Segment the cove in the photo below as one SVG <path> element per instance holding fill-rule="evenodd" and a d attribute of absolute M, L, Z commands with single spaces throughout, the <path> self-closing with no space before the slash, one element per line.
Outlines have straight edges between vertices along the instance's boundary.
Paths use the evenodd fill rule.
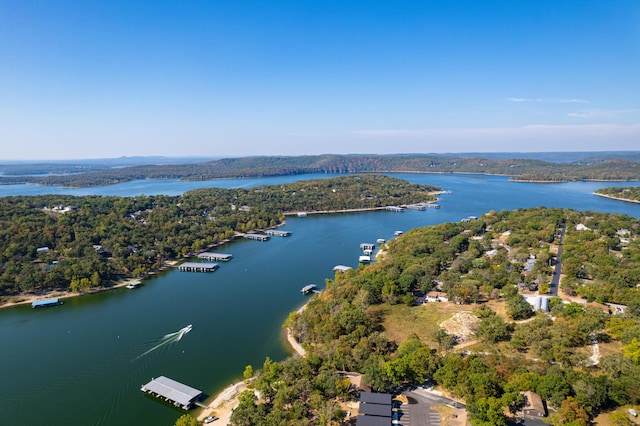
<path fill-rule="evenodd" d="M 630 186 L 626 183 L 573 182 L 558 184 L 515 183 L 502 176 L 393 174 L 410 182 L 436 185 L 453 192 L 441 196 L 438 210 L 310 215 L 305 218 L 289 217 L 282 229 L 293 232 L 290 237 L 275 237 L 266 242 L 238 240 L 224 246 L 220 251 L 233 254 L 233 260 L 225 263 L 214 273 L 187 273 L 171 269 L 148 280 L 137 290 L 122 289 L 69 299 L 60 307 L 36 310 L 24 305 L 0 310 L 0 337 L 3 349 L 0 353 L 3 375 L 0 385 L 0 414 L 4 423 L 16 425 L 69 425 L 172 424 L 183 412 L 142 394 L 138 388 L 153 377 L 164 375 L 213 395 L 240 377 L 247 364 L 260 368 L 266 356 L 279 361 L 289 355 L 280 327 L 289 313 L 304 304 L 307 299 L 299 290 L 311 282 L 323 288 L 325 279 L 333 276 L 332 267 L 339 264 L 356 267 L 361 243 L 394 238 L 394 231 L 459 220 L 470 215 L 479 216 L 486 211 L 541 206 L 623 213 L 640 218 L 640 205 L 621 202 L 591 195 L 595 189 L 606 186 Z M 253 186 L 278 182 L 278 178 L 197 182 L 201 186 Z M 164 193 L 167 189 L 144 182 L 142 192 L 137 192 L 132 182 L 119 195 Z M 191 323 L 194 328 L 178 341 L 164 341 L 166 335 L 176 332 Z M 192 184 L 175 181 L 171 183 L 174 194 L 194 188 Z M 310 176 L 287 177 L 295 181 Z M 113 186 L 99 189 L 114 191 Z"/>

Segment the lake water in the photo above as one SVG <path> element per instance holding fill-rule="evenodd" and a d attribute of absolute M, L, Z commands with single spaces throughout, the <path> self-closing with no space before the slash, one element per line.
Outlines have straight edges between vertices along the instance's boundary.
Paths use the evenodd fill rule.
<path fill-rule="evenodd" d="M 279 361 L 288 355 L 281 327 L 288 314 L 302 305 L 306 299 L 298 290 L 312 282 L 322 287 L 325 279 L 333 276 L 332 267 L 340 263 L 356 267 L 361 243 L 394 238 L 394 232 L 449 221 L 494 210 L 541 206 L 624 213 L 640 218 L 640 205 L 615 201 L 591 195 L 595 189 L 605 186 L 626 186 L 630 184 L 579 182 L 556 184 L 513 183 L 501 176 L 392 174 L 412 182 L 436 185 L 453 192 L 440 197 L 441 208 L 424 211 L 350 213 L 288 218 L 284 230 L 292 231 L 292 237 L 275 237 L 266 242 L 235 241 L 217 250 L 235 256 L 213 273 L 189 273 L 170 270 L 146 281 L 142 287 L 134 290 L 122 289 L 69 299 L 60 307 L 37 310 L 24 306 L 0 310 L 0 364 L 4 370 L 0 382 L 0 423 L 16 425 L 80 425 L 172 424 L 183 412 L 142 394 L 138 388 L 153 377 L 165 375 L 213 395 L 240 377 L 247 364 L 259 368 L 267 356 Z M 159 181 L 132 182 L 103 188 L 49 190 L 44 187 L 30 186 L 0 187 L 0 195 L 57 193 L 115 195 L 163 194 L 174 195 L 202 186 L 231 187 L 251 187 L 263 184 L 282 183 L 328 175 L 303 176 L 199 182 Z M 194 329 L 175 342 L 162 337 L 190 324 Z"/>

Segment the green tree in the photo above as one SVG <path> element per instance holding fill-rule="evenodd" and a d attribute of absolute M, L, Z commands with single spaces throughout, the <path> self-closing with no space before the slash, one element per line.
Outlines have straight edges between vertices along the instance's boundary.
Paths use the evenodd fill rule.
<path fill-rule="evenodd" d="M 189 414 L 184 414 L 178 418 L 175 423 L 174 426 L 199 426 L 200 424 L 196 418 Z"/>

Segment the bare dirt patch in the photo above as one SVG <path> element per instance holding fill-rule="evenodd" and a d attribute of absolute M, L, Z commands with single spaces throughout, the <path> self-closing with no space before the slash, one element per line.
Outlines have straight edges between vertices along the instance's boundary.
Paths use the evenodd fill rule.
<path fill-rule="evenodd" d="M 474 335 L 481 320 L 469 312 L 460 312 L 455 314 L 450 318 L 442 322 L 440 326 L 446 330 L 448 334 L 457 336 L 459 342 L 464 342 L 471 339 Z"/>

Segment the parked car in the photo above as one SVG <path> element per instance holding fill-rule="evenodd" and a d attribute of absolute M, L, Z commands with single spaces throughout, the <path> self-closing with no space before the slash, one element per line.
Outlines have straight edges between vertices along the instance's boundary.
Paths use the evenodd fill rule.
<path fill-rule="evenodd" d="M 214 422 L 216 420 L 218 420 L 218 417 L 214 416 L 210 416 L 206 418 L 205 417 L 204 423 L 207 424 Z"/>
<path fill-rule="evenodd" d="M 638 414 L 634 409 L 630 408 L 631 409 L 628 409 L 629 414 L 630 414 L 635 417 L 639 416 L 638 415 Z"/>

